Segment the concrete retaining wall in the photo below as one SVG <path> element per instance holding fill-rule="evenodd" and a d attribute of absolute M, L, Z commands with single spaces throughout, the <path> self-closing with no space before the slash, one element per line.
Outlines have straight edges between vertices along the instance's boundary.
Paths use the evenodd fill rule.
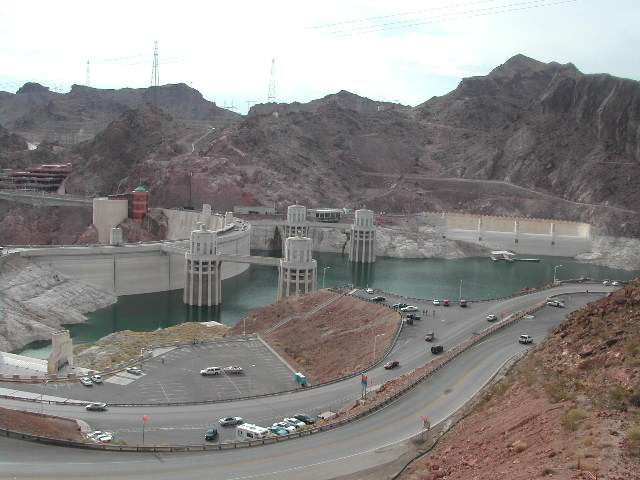
<path fill-rule="evenodd" d="M 118 246 L 65 247 L 29 249 L 20 252 L 21 256 L 26 257 L 70 276 L 87 282 L 118 296 L 156 292 L 183 288 L 185 275 L 185 256 L 188 246 L 188 241 L 167 243 L 129 244 Z M 242 227 L 218 237 L 218 250 L 221 254 L 250 255 L 250 227 L 242 223 Z M 224 262 L 222 266 L 222 279 L 230 278 L 246 270 L 249 265 L 240 263 Z"/>

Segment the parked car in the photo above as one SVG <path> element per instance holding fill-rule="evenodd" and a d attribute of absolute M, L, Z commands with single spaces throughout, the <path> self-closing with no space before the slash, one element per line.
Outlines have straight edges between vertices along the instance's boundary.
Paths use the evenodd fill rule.
<path fill-rule="evenodd" d="M 371 294 L 375 293 L 373 292 L 375 291 L 371 288 L 366 288 L 366 293 Z"/>
<path fill-rule="evenodd" d="M 467 301 L 465 300 L 460 300 L 459 302 L 459 306 L 462 307 L 467 307 Z"/>
<path fill-rule="evenodd" d="M 114 436 L 111 432 L 101 431 L 94 431 L 86 435 L 88 438 L 96 442 L 100 442 L 107 443 L 113 440 Z"/>
<path fill-rule="evenodd" d="M 415 320 L 420 320 L 421 318 L 421 316 L 417 314 L 413 313 L 410 313 L 406 315 L 407 320 L 408 319 Z"/>
<path fill-rule="evenodd" d="M 288 417 L 283 419 L 283 421 L 292 425 L 296 427 L 297 428 L 301 428 L 306 426 L 306 423 L 293 417 Z"/>
<path fill-rule="evenodd" d="M 285 435 L 289 433 L 291 433 L 290 432 L 283 428 L 276 426 L 270 426 L 272 427 L 267 427 L 267 431 L 268 430 L 270 434 L 277 435 Z"/>
<path fill-rule="evenodd" d="M 393 304 L 392 307 L 393 308 L 401 309 L 405 307 L 409 306 L 409 304 L 403 303 L 396 303 L 398 304 Z"/>
<path fill-rule="evenodd" d="M 425 337 L 425 341 L 433 341 L 435 336 L 433 331 L 431 331 L 427 333 Z"/>
<path fill-rule="evenodd" d="M 106 411 L 107 409 L 107 405 L 106 403 L 98 402 L 94 402 L 87 404 L 85 407 L 86 410 L 91 411 Z"/>
<path fill-rule="evenodd" d="M 204 376 L 211 375 L 219 375 L 222 371 L 221 367 L 217 366 L 214 366 L 210 367 L 206 367 L 205 369 L 201 370 L 200 369 L 200 374 Z"/>
<path fill-rule="evenodd" d="M 218 432 L 216 428 L 211 428 L 207 430 L 205 434 L 205 440 L 208 441 L 212 441 L 216 439 L 218 435 Z"/>
<path fill-rule="evenodd" d="M 136 367 L 128 367 L 125 371 L 131 374 L 140 375 L 142 374 L 142 370 L 140 368 Z"/>
<path fill-rule="evenodd" d="M 565 306 L 564 302 L 560 300 L 551 300 L 547 302 L 547 305 L 557 307 L 564 308 Z"/>
<path fill-rule="evenodd" d="M 419 310 L 418 308 L 412 305 L 407 305 L 407 306 L 400 309 L 403 312 L 415 312 Z"/>
<path fill-rule="evenodd" d="M 612 281 L 611 284 L 611 286 L 620 286 L 620 282 L 616 281 Z"/>
<path fill-rule="evenodd" d="M 492 314 L 487 316 L 487 321 L 494 321 L 498 319 L 498 317 L 496 315 Z"/>
<path fill-rule="evenodd" d="M 386 369 L 392 369 L 399 366 L 399 361 L 395 360 L 394 361 L 390 361 L 385 364 L 384 367 Z"/>
<path fill-rule="evenodd" d="M 272 425 L 272 427 L 275 427 L 283 429 L 289 433 L 291 433 L 295 431 L 297 427 L 289 423 L 282 421 L 281 422 L 277 422 Z"/>
<path fill-rule="evenodd" d="M 531 336 L 527 335 L 520 335 L 519 339 L 519 343 L 526 344 L 532 343 L 533 342 L 533 338 Z"/>
<path fill-rule="evenodd" d="M 244 423 L 243 419 L 240 417 L 224 417 L 226 418 L 221 418 L 219 419 L 219 423 L 221 426 L 225 426 L 236 425 Z"/>
<path fill-rule="evenodd" d="M 91 377 L 84 377 L 80 378 L 80 383 L 84 385 L 85 386 L 92 386 L 93 384 L 93 383 L 90 378 Z"/>
<path fill-rule="evenodd" d="M 232 366 L 224 367 L 224 372 L 230 374 L 239 374 L 243 373 L 243 368 L 240 366 L 234 365 L 236 366 Z"/>
<path fill-rule="evenodd" d="M 371 298 L 371 300 L 375 302 L 382 302 L 386 301 L 386 298 L 382 296 L 376 296 Z"/>
<path fill-rule="evenodd" d="M 450 306 L 450 301 L 448 300 L 443 300 L 443 306 Z"/>
<path fill-rule="evenodd" d="M 308 425 L 315 424 L 316 422 L 315 418 L 311 417 L 310 415 L 303 413 L 297 413 L 292 417 L 299 420 L 303 422 Z"/>
<path fill-rule="evenodd" d="M 605 280 L 601 283 L 606 286 L 612 285 L 611 284 L 611 282 L 609 280 Z"/>
<path fill-rule="evenodd" d="M 436 345 L 431 347 L 431 352 L 434 354 L 438 354 L 443 352 L 443 346 L 441 345 Z"/>
<path fill-rule="evenodd" d="M 433 302 L 432 302 L 434 306 L 438 306 L 440 305 L 440 301 L 436 299 L 434 299 Z"/>
<path fill-rule="evenodd" d="M 96 374 L 97 375 L 92 375 L 90 378 L 93 383 L 102 383 L 103 381 L 102 377 L 101 376 Z"/>

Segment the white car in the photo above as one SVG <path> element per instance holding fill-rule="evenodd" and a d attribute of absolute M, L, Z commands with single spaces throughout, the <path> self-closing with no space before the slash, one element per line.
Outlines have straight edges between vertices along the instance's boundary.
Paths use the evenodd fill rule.
<path fill-rule="evenodd" d="M 219 419 L 219 423 L 221 426 L 225 426 L 236 425 L 244 423 L 243 419 L 240 417 L 224 417 L 226 418 L 221 418 Z"/>
<path fill-rule="evenodd" d="M 620 286 L 620 283 L 617 281 L 612 281 L 611 284 L 613 286 Z"/>
<path fill-rule="evenodd" d="M 438 306 L 440 305 L 440 301 L 436 299 L 434 299 L 433 302 L 432 302 L 434 306 Z"/>
<path fill-rule="evenodd" d="M 85 386 L 92 386 L 93 384 L 93 383 L 90 377 L 82 377 L 81 379 L 80 377 L 80 382 Z"/>
<path fill-rule="evenodd" d="M 306 423 L 302 421 L 292 417 L 287 417 L 289 418 L 284 418 L 283 421 L 292 425 L 297 428 L 305 427 Z"/>
<path fill-rule="evenodd" d="M 405 312 L 415 312 L 419 310 L 417 307 L 410 305 L 407 306 L 402 308 L 401 307 L 400 311 Z"/>
<path fill-rule="evenodd" d="M 520 335 L 519 339 L 519 343 L 524 344 L 529 344 L 533 342 L 533 338 L 531 336 L 527 335 Z"/>
<path fill-rule="evenodd" d="M 103 381 L 102 377 L 99 375 L 92 375 L 90 378 L 93 383 L 102 383 Z"/>
<path fill-rule="evenodd" d="M 106 411 L 107 409 L 107 404 L 102 402 L 93 402 L 86 405 L 85 408 L 88 411 Z"/>
<path fill-rule="evenodd" d="M 560 300 L 551 300 L 547 302 L 548 307 L 549 306 L 553 306 L 555 307 L 564 308 L 565 307 L 564 302 L 563 302 Z"/>
<path fill-rule="evenodd" d="M 277 422 L 272 425 L 274 427 L 278 427 L 283 429 L 290 433 L 295 431 L 296 427 L 288 423 L 283 421 L 284 422 Z"/>
<path fill-rule="evenodd" d="M 101 431 L 95 431 L 87 435 L 87 437 L 96 442 L 98 442 L 107 443 L 112 441 L 114 437 L 112 433 L 111 432 Z"/>
<path fill-rule="evenodd" d="M 140 375 L 142 374 L 142 370 L 140 368 L 136 367 L 128 367 L 125 371 L 131 374 Z"/>
<path fill-rule="evenodd" d="M 609 280 L 605 280 L 601 283 L 605 286 L 607 286 L 611 285 L 611 282 Z"/>
<path fill-rule="evenodd" d="M 373 292 L 375 291 L 371 288 L 367 288 L 366 291 L 366 293 L 371 294 L 375 293 Z"/>

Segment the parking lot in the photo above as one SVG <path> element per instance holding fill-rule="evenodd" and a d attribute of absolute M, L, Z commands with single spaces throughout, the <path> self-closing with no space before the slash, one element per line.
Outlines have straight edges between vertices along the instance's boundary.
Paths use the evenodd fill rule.
<path fill-rule="evenodd" d="M 295 389 L 299 384 L 295 382 L 295 376 L 289 366 L 258 339 L 249 336 L 246 342 L 241 338 L 224 338 L 217 341 L 173 348 L 158 354 L 139 365 L 143 373 L 136 375 L 123 371 L 103 377 L 103 383 L 85 387 L 78 381 L 49 382 L 45 385 L 24 383 L 14 384 L 3 381 L 4 393 L 14 385 L 17 390 L 35 393 L 39 395 L 60 397 L 75 400 L 97 401 L 109 403 L 146 404 L 217 401 Z M 200 375 L 200 370 L 210 366 L 224 367 L 238 364 L 245 371 L 240 374 Z"/>

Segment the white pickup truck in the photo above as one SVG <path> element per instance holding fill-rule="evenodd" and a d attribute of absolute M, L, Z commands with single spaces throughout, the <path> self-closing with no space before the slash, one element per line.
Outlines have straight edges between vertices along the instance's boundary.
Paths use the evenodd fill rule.
<path fill-rule="evenodd" d="M 208 367 L 202 370 L 200 370 L 200 374 L 204 376 L 211 375 L 219 375 L 222 370 L 221 367 L 217 366 L 212 366 L 214 367 Z"/>

